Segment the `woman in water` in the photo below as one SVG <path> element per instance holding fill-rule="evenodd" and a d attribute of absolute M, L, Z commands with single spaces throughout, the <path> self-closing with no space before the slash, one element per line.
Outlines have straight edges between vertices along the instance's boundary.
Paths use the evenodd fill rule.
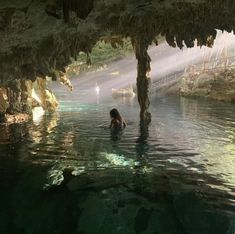
<path fill-rule="evenodd" d="M 126 127 L 126 123 L 125 122 L 121 116 L 117 109 L 113 108 L 115 109 L 113 109 L 110 111 L 110 115 L 111 119 L 110 128 L 114 130 L 121 130 L 125 128 Z"/>

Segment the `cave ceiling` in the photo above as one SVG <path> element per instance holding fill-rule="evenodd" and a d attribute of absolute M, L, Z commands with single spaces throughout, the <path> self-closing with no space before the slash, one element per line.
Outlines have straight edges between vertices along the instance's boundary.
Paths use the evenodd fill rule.
<path fill-rule="evenodd" d="M 34 80 L 38 77 L 52 76 L 55 81 L 60 76 L 60 72 L 64 72 L 66 67 L 71 61 L 71 57 L 75 58 L 80 51 L 90 53 L 93 47 L 101 38 L 105 38 L 111 42 L 113 37 L 137 39 L 149 45 L 153 42 L 157 43 L 156 37 L 160 35 L 165 38 L 167 42 L 170 46 L 182 48 L 183 46 L 192 47 L 196 41 L 197 45 L 213 46 L 213 42 L 216 36 L 216 29 L 228 31 L 229 32 L 234 31 L 235 25 L 235 1 L 229 0 L 144 0 L 0 0 L 0 83 L 4 85 L 8 82 L 15 79 L 29 79 Z"/>

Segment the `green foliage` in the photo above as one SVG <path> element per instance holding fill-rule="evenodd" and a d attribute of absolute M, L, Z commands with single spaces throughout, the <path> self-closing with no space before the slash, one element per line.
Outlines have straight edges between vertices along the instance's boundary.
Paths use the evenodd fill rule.
<path fill-rule="evenodd" d="M 116 60 L 129 56 L 133 51 L 132 45 L 130 40 L 126 39 L 127 40 L 123 40 L 123 44 L 121 45 L 116 44 L 115 49 L 110 43 L 106 43 L 103 41 L 99 41 L 94 47 L 92 51 L 89 56 L 90 61 L 91 59 L 91 64 L 90 66 L 87 62 L 87 54 L 83 52 L 81 52 L 77 58 L 77 61 L 73 60 L 71 65 L 69 66 L 68 70 L 68 74 L 71 75 L 79 74 L 79 73 L 83 72 L 97 69 L 104 66 L 108 63 L 112 61 Z"/>

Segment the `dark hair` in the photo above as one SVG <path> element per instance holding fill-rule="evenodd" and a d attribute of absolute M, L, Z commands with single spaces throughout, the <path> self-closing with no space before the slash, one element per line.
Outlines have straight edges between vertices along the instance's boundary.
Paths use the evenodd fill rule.
<path fill-rule="evenodd" d="M 117 119 L 121 121 L 122 119 L 120 114 L 116 108 L 115 108 L 111 110 L 110 113 L 111 118 Z"/>

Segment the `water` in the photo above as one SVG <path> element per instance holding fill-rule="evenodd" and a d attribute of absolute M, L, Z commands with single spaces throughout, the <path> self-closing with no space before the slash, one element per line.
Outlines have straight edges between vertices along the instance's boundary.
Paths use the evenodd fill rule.
<path fill-rule="evenodd" d="M 59 233 L 63 234 L 84 233 L 100 234 L 115 233 L 182 234 L 186 233 L 215 234 L 235 234 L 235 228 L 235 111 L 235 105 L 217 102 L 173 97 L 151 97 L 152 122 L 148 129 L 138 123 L 138 105 L 136 99 L 120 99 L 116 100 L 102 96 L 102 89 L 99 97 L 89 92 L 89 102 L 85 92 L 79 91 L 69 94 L 57 88 L 56 92 L 61 104 L 58 114 L 43 116 L 38 122 L 0 128 L 0 234 L 16 234 Z M 111 135 L 109 129 L 109 110 L 116 106 L 124 117 L 128 125 L 123 134 Z"/>

